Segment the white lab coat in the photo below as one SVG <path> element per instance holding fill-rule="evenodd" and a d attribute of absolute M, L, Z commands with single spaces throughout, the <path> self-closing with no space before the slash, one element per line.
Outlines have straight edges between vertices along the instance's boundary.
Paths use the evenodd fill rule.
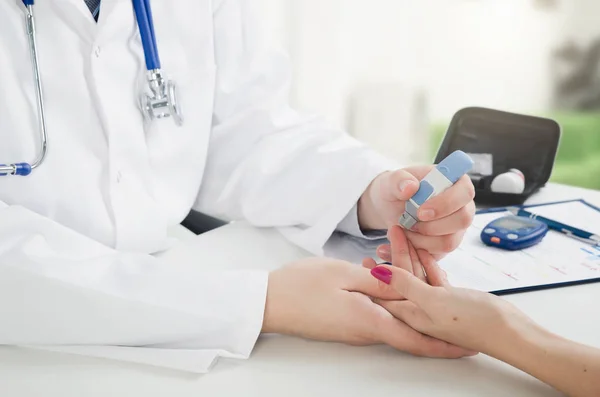
<path fill-rule="evenodd" d="M 158 46 L 164 71 L 177 82 L 185 119 L 183 128 L 166 119 L 145 125 L 138 107 L 138 93 L 145 75 L 142 47 L 130 0 L 102 0 L 99 23 L 95 24 L 83 0 L 49 0 L 36 3 L 37 33 L 50 144 L 47 161 L 29 177 L 2 177 L 0 185 L 0 344 L 37 346 L 127 359 L 129 349 L 191 354 L 195 370 L 203 373 L 217 356 L 248 358 L 261 328 L 267 282 L 266 271 L 221 273 L 205 262 L 206 273 L 193 277 L 173 271 L 151 255 L 169 247 L 168 229 L 182 221 L 191 208 L 229 220 L 244 219 L 258 226 L 276 226 L 298 245 L 317 253 L 341 221 L 356 229 L 354 204 L 373 177 L 394 165 L 341 132 L 324 126 L 318 119 L 301 115 L 287 106 L 290 71 L 285 56 L 262 49 L 251 0 L 152 0 Z M 32 161 L 39 147 L 35 95 L 21 0 L 0 1 L 0 162 Z"/>

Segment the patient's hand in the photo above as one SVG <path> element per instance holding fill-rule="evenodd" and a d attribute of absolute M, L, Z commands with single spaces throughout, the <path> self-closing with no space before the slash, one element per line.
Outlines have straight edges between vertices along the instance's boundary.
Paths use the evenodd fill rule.
<path fill-rule="evenodd" d="M 380 280 L 381 293 L 395 292 L 405 298 L 405 300 L 376 299 L 378 303 L 390 313 L 410 326 L 417 331 L 471 350 L 488 352 L 495 347 L 489 345 L 496 343 L 495 334 L 528 322 L 524 315 L 507 302 L 488 293 L 452 287 L 448 282 L 446 275 L 429 253 L 423 250 L 415 251 L 403 235 L 403 231 L 399 226 L 390 236 L 393 260 L 395 253 L 408 249 L 412 260 L 412 270 L 386 265 L 378 265 L 370 258 L 363 260 L 363 266 L 370 269 L 373 276 Z M 423 274 L 425 277 L 416 277 L 412 274 Z"/>
<path fill-rule="evenodd" d="M 411 267 L 424 267 L 427 283 L 416 277 L 409 271 L 397 266 L 381 265 L 373 267 L 374 260 L 364 260 L 365 267 L 372 268 L 371 273 L 379 282 L 380 294 L 394 293 L 404 296 L 406 300 L 379 299 L 375 300 L 390 313 L 419 332 L 470 350 L 481 352 L 510 364 L 549 384 L 569 396 L 600 396 L 600 350 L 565 339 L 542 328 L 511 304 L 493 295 L 479 291 L 452 287 L 448 282 L 445 274 L 428 252 L 419 249 L 412 257 L 415 262 Z M 392 254 L 402 248 L 406 241 L 399 233 L 391 239 Z"/>

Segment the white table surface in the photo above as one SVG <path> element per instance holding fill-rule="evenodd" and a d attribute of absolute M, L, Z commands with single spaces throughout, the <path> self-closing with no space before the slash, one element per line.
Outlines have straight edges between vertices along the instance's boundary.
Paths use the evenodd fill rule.
<path fill-rule="evenodd" d="M 322 343 L 281 336 L 261 337 L 251 358 L 245 361 L 221 360 L 208 375 L 198 375 L 115 361 L 8 347 L 0 348 L 0 395 L 10 397 L 47 396 L 51 397 L 110 396 L 146 397 L 153 396 L 258 396 L 262 397 L 299 396 L 361 396 L 371 395 L 434 396 L 559 396 L 557 392 L 526 374 L 482 355 L 472 358 L 457 360 L 437 360 L 412 357 L 383 346 L 359 348 L 329 343 Z M 164 256 L 169 261 L 195 261 L 209 257 L 218 266 L 234 268 L 259 266 L 272 268 L 305 255 L 302 251 L 290 245 L 272 230 L 250 228 L 243 224 L 233 224 L 185 242 Z M 586 285 L 510 296 L 505 297 L 551 331 L 580 342 L 600 347 L 600 318 L 596 303 L 600 301 L 600 284 Z M 531 202 L 583 198 L 600 206 L 600 192 L 550 185 L 533 198 Z"/>

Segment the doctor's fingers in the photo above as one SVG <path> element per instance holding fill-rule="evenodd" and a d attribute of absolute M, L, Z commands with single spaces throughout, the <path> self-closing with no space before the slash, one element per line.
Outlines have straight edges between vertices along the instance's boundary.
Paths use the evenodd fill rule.
<path fill-rule="evenodd" d="M 433 237 L 438 237 L 447 236 L 458 233 L 461 239 L 467 229 L 471 226 L 476 212 L 476 205 L 471 201 L 465 206 L 449 216 L 438 220 L 426 222 L 419 222 L 413 227 L 412 231 L 424 236 Z M 390 244 L 383 244 L 378 246 L 376 252 L 377 256 L 384 261 L 392 262 L 392 250 Z M 453 246 L 456 242 L 456 238 L 446 237 L 435 244 L 449 247 L 449 250 L 439 249 L 434 253 L 447 253 L 453 250 Z M 409 242 L 414 243 L 415 239 L 413 238 L 414 234 L 409 231 L 403 231 L 409 238 Z M 421 248 L 421 245 L 417 245 L 417 248 Z"/>
<path fill-rule="evenodd" d="M 432 221 L 424 222 L 418 222 L 411 230 L 427 236 L 442 236 L 454 233 L 460 230 L 466 230 L 472 224 L 476 211 L 476 207 L 473 201 L 470 201 L 467 205 L 462 207 L 457 211 L 446 217 Z"/>
<path fill-rule="evenodd" d="M 407 231 L 405 232 L 412 245 L 418 250 L 422 249 L 427 251 L 437 259 L 438 259 L 444 255 L 453 252 L 461 244 L 466 230 L 462 230 L 456 233 L 442 236 L 426 236 L 419 233 Z"/>
<path fill-rule="evenodd" d="M 389 202 L 398 201 L 406 201 L 418 191 L 419 187 L 419 180 L 411 173 L 405 170 L 397 170 L 395 171 L 386 173 L 383 176 L 380 187 L 380 192 L 381 196 L 384 200 Z"/>
<path fill-rule="evenodd" d="M 383 245 L 378 246 L 376 250 L 376 253 L 378 257 L 387 262 L 391 262 L 391 246 L 388 244 L 381 244 Z"/>
<path fill-rule="evenodd" d="M 362 260 L 362 266 L 365 268 L 370 270 L 377 266 L 378 264 L 374 259 L 369 257 Z"/>
<path fill-rule="evenodd" d="M 465 175 L 458 182 L 448 189 L 440 194 L 426 201 L 420 208 L 417 215 L 419 219 L 426 222 L 443 218 L 448 216 L 458 211 L 472 202 L 475 196 L 475 191 L 474 186 L 469 177 Z"/>
<path fill-rule="evenodd" d="M 447 358 L 451 359 L 460 358 L 477 354 L 471 351 L 431 337 L 423 334 L 415 330 L 403 322 L 394 317 L 389 316 L 382 316 L 377 328 L 378 338 L 382 342 L 399 350 L 418 356 L 436 358 Z"/>

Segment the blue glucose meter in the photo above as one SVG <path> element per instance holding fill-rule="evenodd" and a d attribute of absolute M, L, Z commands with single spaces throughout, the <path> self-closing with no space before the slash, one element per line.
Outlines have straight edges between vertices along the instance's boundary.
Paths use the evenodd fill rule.
<path fill-rule="evenodd" d="M 549 229 L 547 224 L 533 219 L 509 215 L 495 220 L 491 222 L 485 227 L 481 233 L 481 239 L 486 245 L 512 251 L 524 249 L 535 245 L 542 241 Z"/>

